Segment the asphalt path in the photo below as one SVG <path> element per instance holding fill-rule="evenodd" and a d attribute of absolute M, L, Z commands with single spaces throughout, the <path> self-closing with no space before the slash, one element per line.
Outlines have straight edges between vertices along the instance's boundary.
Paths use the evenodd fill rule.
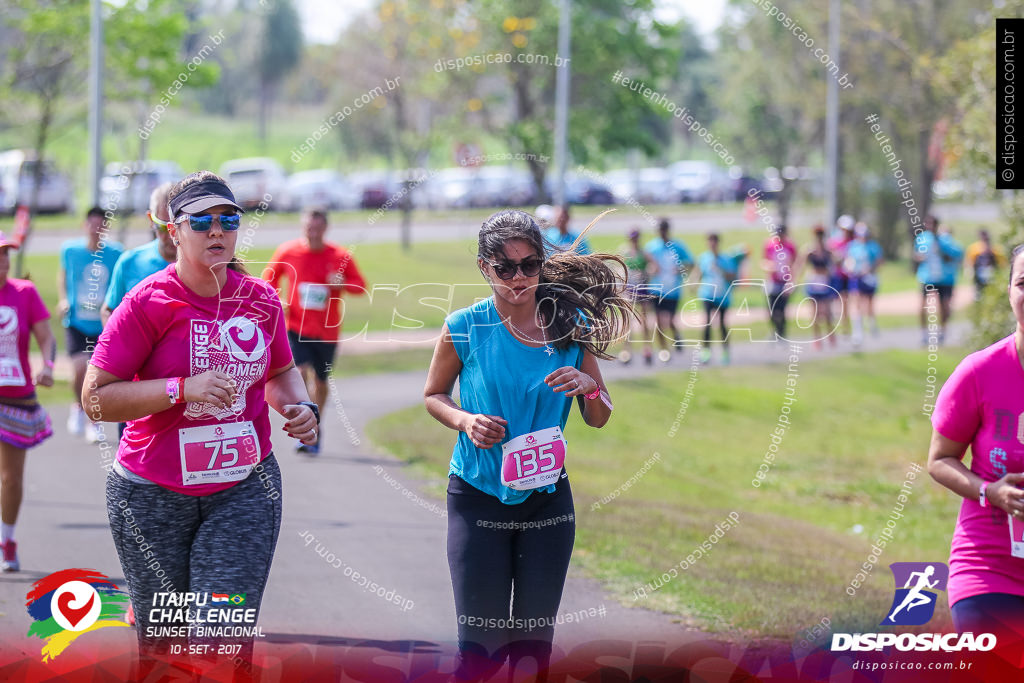
<path fill-rule="evenodd" d="M 281 533 L 259 620 L 267 637 L 258 644 L 258 652 L 278 652 L 319 643 L 323 648 L 357 644 L 382 652 L 399 650 L 411 643 L 424 643 L 449 656 L 454 650 L 456 620 L 445 550 L 446 526 L 443 498 L 431 497 L 406 465 L 369 442 L 365 425 L 375 417 L 421 402 L 424 371 L 370 375 L 336 380 L 324 417 L 327 446 L 316 459 L 296 454 L 281 428 L 283 420 L 272 412 L 275 449 L 283 472 L 283 518 Z M 30 623 L 24 604 L 31 582 L 52 572 L 71 567 L 95 568 L 120 583 L 123 578 L 109 531 L 104 502 L 104 466 L 112 451 L 68 435 L 64 427 L 67 411 L 63 404 L 50 407 L 56 435 L 28 455 L 25 497 L 17 532 L 23 571 L 0 576 L 0 643 L 0 664 L 21 652 L 28 658 L 38 658 L 38 645 L 23 640 Z M 640 646 L 643 642 L 688 643 L 707 638 L 675 616 L 619 604 L 573 566 L 570 572 L 559 614 L 586 613 L 586 617 L 556 627 L 556 646 L 566 651 L 580 643 L 618 639 Z M 604 363 L 602 371 L 609 380 L 624 379 L 664 371 L 687 372 L 693 367 L 689 348 L 664 365 Z M 734 346 L 734 364 L 785 364 L 787 347 L 759 342 Z M 866 341 L 864 352 L 890 348 L 920 349 L 917 330 L 888 330 Z M 135 635 L 131 629 L 108 629 L 84 636 L 117 648 L 130 647 Z M 383 587 L 391 599 L 369 592 L 352 579 L 355 571 Z M 804 351 L 803 360 L 853 351 L 845 341 L 834 350 Z M 591 501 L 576 497 L 576 516 L 587 516 Z M 330 553 L 344 564 L 339 570 L 320 555 Z M 666 567 L 678 559 L 666 558 Z"/>

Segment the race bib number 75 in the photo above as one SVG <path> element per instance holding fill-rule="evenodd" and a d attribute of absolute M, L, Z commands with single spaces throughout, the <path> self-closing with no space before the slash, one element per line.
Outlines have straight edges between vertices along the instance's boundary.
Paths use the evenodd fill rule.
<path fill-rule="evenodd" d="M 259 460 L 259 448 L 252 421 L 226 423 L 179 429 L 179 438 L 183 485 L 193 485 L 239 481 L 246 478 Z"/>
<path fill-rule="evenodd" d="M 503 457 L 501 472 L 502 484 L 516 490 L 529 490 L 555 483 L 560 476 L 566 453 L 566 443 L 558 426 L 532 432 L 515 438 L 502 445 Z"/>

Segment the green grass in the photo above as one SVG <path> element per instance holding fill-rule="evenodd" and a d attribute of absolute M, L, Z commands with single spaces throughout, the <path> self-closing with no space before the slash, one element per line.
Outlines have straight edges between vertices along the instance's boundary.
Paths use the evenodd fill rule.
<path fill-rule="evenodd" d="M 926 374 L 926 357 L 914 352 L 889 352 L 817 361 L 802 359 L 792 420 L 767 479 L 759 489 L 750 485 L 764 457 L 781 408 L 786 371 L 783 366 L 702 369 L 675 437 L 669 436 L 690 379 L 689 372 L 664 374 L 611 385 L 617 412 L 604 430 L 586 429 L 575 410 L 567 427 L 578 526 L 574 562 L 623 603 L 668 611 L 688 624 L 741 636 L 787 638 L 829 616 L 833 631 L 875 630 L 893 594 L 887 564 L 896 560 L 945 561 L 957 508 L 956 498 L 920 473 L 894 540 L 854 599 L 844 592 L 889 516 L 910 463 L 925 463 L 930 426 L 921 412 Z M 368 429 L 373 439 L 429 476 L 431 492 L 441 494 L 454 434 L 432 420 L 419 406 L 375 420 Z M 634 602 L 633 592 L 691 554 L 732 510 L 739 512 L 740 526 L 725 534 L 710 553 L 642 601 Z M 591 505 L 624 484 L 656 452 L 662 459 L 617 499 L 592 512 Z M 964 353 L 951 349 L 942 354 L 937 374 L 946 377 Z M 864 525 L 864 533 L 852 533 L 855 524 Z"/>
<path fill-rule="evenodd" d="M 370 285 L 372 296 L 346 296 L 343 335 L 354 335 L 363 329 L 370 331 L 436 329 L 441 327 L 447 311 L 456 310 L 491 294 L 476 268 L 474 240 L 415 243 L 410 251 L 404 252 L 387 243 L 365 243 L 354 246 L 353 256 Z M 57 300 L 56 281 L 58 255 L 29 252 L 25 260 L 25 275 L 34 281 L 47 305 L 55 309 Z M 904 264 L 886 264 L 892 272 L 883 272 L 883 292 L 916 289 L 917 285 Z M 761 309 L 767 304 L 762 288 L 752 286 L 738 289 L 734 292 L 733 310 L 739 310 L 743 305 Z M 272 255 L 272 248 L 255 248 L 246 255 L 251 271 L 257 274 Z M 622 242 L 614 236 L 596 236 L 593 241 L 594 250 L 615 251 Z M 726 242 L 737 243 L 745 239 L 749 245 L 758 234 L 740 233 Z M 51 323 L 63 349 L 63 333 L 55 316 Z M 760 277 L 759 270 L 752 268 L 751 277 Z"/>
<path fill-rule="evenodd" d="M 433 352 L 433 347 L 412 349 L 400 351 L 362 354 L 345 354 L 343 344 L 333 367 L 332 375 L 336 377 L 349 377 L 370 374 L 389 373 L 413 371 L 425 371 L 429 365 Z"/>

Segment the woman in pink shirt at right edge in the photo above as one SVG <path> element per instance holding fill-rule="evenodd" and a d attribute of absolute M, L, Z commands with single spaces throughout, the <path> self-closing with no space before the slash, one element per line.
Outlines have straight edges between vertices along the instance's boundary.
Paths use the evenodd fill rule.
<path fill-rule="evenodd" d="M 269 407 L 286 417 L 288 435 L 309 444 L 316 441 L 319 416 L 291 356 L 279 298 L 270 284 L 249 275 L 234 255 L 241 210 L 223 179 L 205 170 L 186 176 L 169 191 L 169 232 L 178 249 L 177 261 L 140 282 L 114 311 L 98 340 L 83 387 L 83 404 L 93 420 L 127 422 L 107 484 L 107 506 L 113 539 L 129 589 L 137 623 L 141 665 L 136 681 L 146 678 L 160 665 L 153 655 L 183 660 L 232 661 L 243 678 L 250 672 L 256 623 L 281 524 L 281 474 L 272 450 Z M 181 595 L 188 592 L 197 599 L 185 604 Z"/>
<path fill-rule="evenodd" d="M 939 393 L 932 416 L 933 433 L 929 450 L 929 472 L 936 481 L 964 498 L 953 536 L 949 564 L 948 598 L 957 632 L 995 633 L 1000 651 L 1008 646 L 1018 659 L 1024 642 L 1024 537 L 1024 449 L 1024 244 L 1013 250 L 1008 296 L 1017 323 L 1015 333 L 980 351 L 970 354 L 958 365 Z M 969 445 L 972 452 L 970 469 L 961 461 Z"/>

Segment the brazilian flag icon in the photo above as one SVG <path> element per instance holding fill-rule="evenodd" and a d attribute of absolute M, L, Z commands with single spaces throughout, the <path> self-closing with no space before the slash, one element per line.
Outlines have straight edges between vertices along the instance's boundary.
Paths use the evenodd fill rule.
<path fill-rule="evenodd" d="M 247 594 L 232 594 L 229 599 L 232 604 L 239 605 L 243 605 L 245 602 Z"/>

